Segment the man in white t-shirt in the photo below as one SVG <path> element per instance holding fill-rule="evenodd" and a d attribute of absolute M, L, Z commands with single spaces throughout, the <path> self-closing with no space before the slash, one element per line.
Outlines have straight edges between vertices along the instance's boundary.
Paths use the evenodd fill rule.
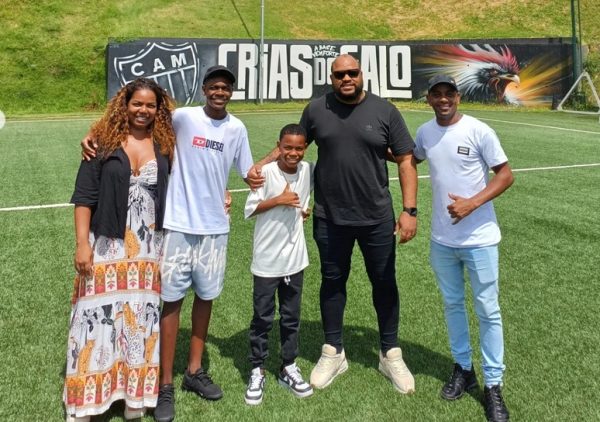
<path fill-rule="evenodd" d="M 437 75 L 429 80 L 427 100 L 435 113 L 435 118 L 422 125 L 417 131 L 414 155 L 418 161 L 428 159 L 433 196 L 433 205 L 430 259 L 443 298 L 451 350 L 455 363 L 450 380 L 442 387 L 441 396 L 448 400 L 458 399 L 467 391 L 477 386 L 477 379 L 473 367 L 465 301 L 464 267 L 468 272 L 473 294 L 475 311 L 479 320 L 483 372 L 485 381 L 484 402 L 486 416 L 489 421 L 506 421 L 510 417 L 501 393 L 504 368 L 502 323 L 498 298 L 498 244 L 501 238 L 492 201 L 513 184 L 513 175 L 506 156 L 494 131 L 484 123 L 472 117 L 459 113 L 460 95 L 454 78 L 444 75 Z M 496 175 L 488 181 L 490 168 Z"/>
<path fill-rule="evenodd" d="M 189 107 L 177 109 L 173 115 L 173 124 L 176 135 L 176 148 L 168 187 L 164 223 L 165 235 L 161 268 L 161 297 L 164 301 L 161 319 L 160 383 L 158 402 L 154 414 L 156 421 L 172 421 L 175 416 L 174 402 L 173 367 L 181 307 L 186 293 L 191 286 L 195 292 L 192 313 L 192 327 L 188 364 L 184 374 L 182 388 L 191 391 L 208 400 L 219 400 L 223 394 L 220 387 L 214 383 L 202 365 L 202 359 L 212 308 L 212 301 L 220 295 L 223 286 L 229 225 L 229 220 L 224 207 L 226 186 L 230 170 L 233 165 L 244 180 L 253 163 L 246 128 L 241 121 L 226 111 L 226 106 L 232 95 L 235 76 L 225 66 L 213 66 L 206 71 L 202 88 L 207 101 L 204 107 Z"/>

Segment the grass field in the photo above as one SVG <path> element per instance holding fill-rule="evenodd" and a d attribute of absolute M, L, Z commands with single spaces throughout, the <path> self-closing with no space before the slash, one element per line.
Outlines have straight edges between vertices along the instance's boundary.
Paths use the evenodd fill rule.
<path fill-rule="evenodd" d="M 600 406 L 597 400 L 600 383 L 600 361 L 597 355 L 600 339 L 598 306 L 600 295 L 600 127 L 597 117 L 541 112 L 472 109 L 465 112 L 486 120 L 498 133 L 515 172 L 515 185 L 495 202 L 503 234 L 501 249 L 501 302 L 505 327 L 506 356 L 505 397 L 515 421 L 600 421 Z M 429 179 L 422 177 L 419 183 L 419 235 L 414 241 L 398 247 L 397 269 L 401 300 L 400 340 L 407 364 L 416 377 L 416 395 L 401 397 L 377 371 L 378 338 L 369 285 L 360 255 L 355 256 L 348 292 L 349 298 L 345 320 L 345 340 L 350 369 L 329 387 L 304 400 L 297 400 L 276 384 L 279 347 L 277 329 L 272 333 L 266 397 L 261 407 L 246 407 L 243 398 L 249 368 L 247 330 L 251 315 L 251 282 L 250 267 L 253 221 L 243 221 L 244 185 L 236 175 L 231 178 L 234 200 L 225 291 L 214 307 L 205 362 L 225 393 L 223 400 L 211 404 L 177 389 L 177 420 L 338 420 L 483 421 L 482 390 L 451 404 L 439 399 L 439 390 L 452 368 L 439 293 L 427 261 L 431 198 Z M 73 229 L 71 208 L 13 209 L 17 207 L 68 203 L 79 161 L 78 141 L 90 126 L 89 118 L 52 121 L 9 121 L 0 132 L 0 341 L 0 421 L 32 420 L 59 421 L 64 417 L 61 399 L 72 279 Z M 318 303 L 319 261 L 311 235 L 307 235 L 311 265 L 306 269 L 299 365 L 307 376 L 319 357 L 322 336 Z M 255 159 L 273 147 L 279 127 L 299 119 L 300 109 L 281 112 L 239 114 L 249 131 Z M 191 301 L 185 303 L 176 359 L 177 384 L 186 365 Z M 402 111 L 412 133 L 433 114 L 423 109 Z M 121 420 L 122 407 L 117 406 L 103 420 Z M 400 205 L 398 181 L 391 181 L 393 196 Z M 481 381 L 480 354 L 476 346 L 475 360 Z M 472 338 L 477 339 L 477 326 L 471 318 Z M 420 176 L 427 176 L 427 165 L 419 166 Z M 316 147 L 309 148 L 308 159 L 316 157 Z M 306 223 L 306 232 L 311 233 L 311 222 Z"/>

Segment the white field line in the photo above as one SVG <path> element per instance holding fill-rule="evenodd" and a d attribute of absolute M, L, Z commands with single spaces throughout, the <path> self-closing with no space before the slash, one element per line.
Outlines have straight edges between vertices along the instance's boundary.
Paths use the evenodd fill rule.
<path fill-rule="evenodd" d="M 23 211 L 40 209 L 53 208 L 58 208 L 69 207 L 73 206 L 72 204 L 68 203 L 61 203 L 57 204 L 41 205 L 23 206 L 3 208 L 0 208 L 0 212 L 7 211 Z"/>
<path fill-rule="evenodd" d="M 7 120 L 6 123 L 14 124 L 15 123 L 41 123 L 64 122 L 94 121 L 100 118 L 101 114 L 87 117 L 83 116 L 62 117 L 60 116 L 52 117 L 54 116 L 27 119 L 29 118 L 15 119 Z M 235 115 L 256 115 L 279 114 L 300 114 L 302 110 L 267 110 L 263 111 L 241 111 L 233 113 Z"/>
<path fill-rule="evenodd" d="M 571 132 L 591 134 L 595 134 L 600 135 L 600 132 L 596 131 L 591 131 L 576 129 L 558 127 L 552 126 L 533 124 L 529 123 L 517 122 L 508 121 L 496 119 L 484 118 L 479 118 L 480 120 L 496 122 L 534 127 L 558 130 Z"/>
<path fill-rule="evenodd" d="M 600 166 L 600 163 L 590 163 L 588 164 L 582 164 L 559 166 L 538 167 L 532 168 L 512 169 L 513 172 L 526 172 L 533 171 L 556 170 L 568 169 L 575 168 L 596 167 Z M 0 208 L 0 212 L 17 211 L 24 211 L 51 208 L 56 208 L 71 207 L 74 205 L 67 203 L 58 203 L 60 204 L 38 205 Z M 250 192 L 250 188 L 243 188 L 241 189 L 233 189 L 229 191 L 232 193 Z M 428 179 L 430 175 L 422 175 L 417 177 L 420 179 Z M 389 181 L 397 181 L 399 177 L 391 177 Z"/>
<path fill-rule="evenodd" d="M 7 120 L 6 124 L 29 123 L 57 123 L 86 121 L 92 122 L 102 116 L 98 116 L 88 118 L 84 117 L 47 117 L 35 119 Z"/>
<path fill-rule="evenodd" d="M 542 125 L 530 123 L 509 121 L 505 120 L 495 119 L 489 118 L 477 117 L 479 120 L 510 124 L 526 126 L 548 129 L 551 129 L 578 133 L 595 134 L 600 135 L 600 132 L 596 131 L 589 131 L 585 130 L 575 129 L 560 127 L 546 125 Z M 405 110 L 416 113 L 425 113 L 429 114 L 433 116 L 433 113 L 431 111 L 421 110 L 412 110 Z"/>
<path fill-rule="evenodd" d="M 37 123 L 60 122 L 93 121 L 99 118 L 100 115 L 96 116 L 84 117 L 75 116 L 71 117 L 49 117 L 34 119 L 7 120 L 6 124 L 21 123 Z M 600 135 L 600 131 L 592 131 L 537 124 L 522 122 L 518 122 L 489 118 L 477 117 L 481 120 L 501 123 L 549 129 L 578 133 L 595 134 Z M 298 114 L 299 110 L 268 110 L 264 111 L 242 111 L 233 113 L 237 115 L 257 115 L 280 114 Z M 424 113 L 432 115 L 434 114 L 430 111 L 424 110 L 407 109 L 402 111 L 417 113 Z"/>

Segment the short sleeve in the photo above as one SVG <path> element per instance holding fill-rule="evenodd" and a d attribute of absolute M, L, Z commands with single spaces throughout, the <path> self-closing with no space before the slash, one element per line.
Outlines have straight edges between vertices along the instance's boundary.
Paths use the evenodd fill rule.
<path fill-rule="evenodd" d="M 256 210 L 257 206 L 261 202 L 265 199 L 265 190 L 264 186 L 253 191 L 251 190 L 247 198 L 244 210 L 244 215 L 245 219 L 249 219 Z"/>
<path fill-rule="evenodd" d="M 253 164 L 253 159 L 251 153 L 247 131 L 244 126 L 241 131 L 240 137 L 240 141 L 235 159 L 237 173 L 238 172 L 242 178 L 246 178 L 249 171 Z"/>
<path fill-rule="evenodd" d="M 309 144 L 313 142 L 314 140 L 314 136 L 311 129 L 310 118 L 309 113 L 310 115 L 310 102 L 304 109 L 299 123 L 305 130 L 307 134 L 307 143 Z"/>
<path fill-rule="evenodd" d="M 426 154 L 423 145 L 424 140 L 423 137 L 423 129 L 419 128 L 416 135 L 415 140 L 415 147 L 413 151 L 414 156 L 417 160 L 422 161 L 426 160 Z"/>
<path fill-rule="evenodd" d="M 390 104 L 389 125 L 389 146 L 393 155 L 395 156 L 409 153 L 414 149 L 414 143 L 412 138 L 403 118 L 397 108 L 391 105 Z"/>
<path fill-rule="evenodd" d="M 95 158 L 89 161 L 83 160 L 80 165 L 75 184 L 75 188 L 70 202 L 75 205 L 82 205 L 91 207 L 95 207 L 98 201 L 100 182 L 100 174 L 102 166 L 99 159 Z"/>
<path fill-rule="evenodd" d="M 507 162 L 508 159 L 502 147 L 499 139 L 494 130 L 486 125 L 484 132 L 481 137 L 482 146 L 481 144 L 482 157 L 487 166 L 491 168 Z"/>

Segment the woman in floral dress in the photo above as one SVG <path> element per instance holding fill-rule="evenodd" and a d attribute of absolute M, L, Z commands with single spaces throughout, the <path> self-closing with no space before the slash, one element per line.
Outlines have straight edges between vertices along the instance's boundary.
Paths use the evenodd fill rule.
<path fill-rule="evenodd" d="M 71 201 L 74 205 L 76 245 L 74 264 L 77 272 L 68 341 L 64 396 L 67 421 L 87 421 L 91 416 L 104 413 L 115 400 L 125 399 L 125 419 L 142 417 L 146 407 L 155 407 L 158 394 L 160 285 L 159 262 L 162 245 L 162 224 L 168 176 L 175 142 L 171 119 L 173 102 L 164 89 L 151 80 L 139 78 L 123 87 L 110 102 L 103 117 L 92 126 L 90 136 L 97 141 L 97 156 L 90 161 L 82 161 Z"/>

